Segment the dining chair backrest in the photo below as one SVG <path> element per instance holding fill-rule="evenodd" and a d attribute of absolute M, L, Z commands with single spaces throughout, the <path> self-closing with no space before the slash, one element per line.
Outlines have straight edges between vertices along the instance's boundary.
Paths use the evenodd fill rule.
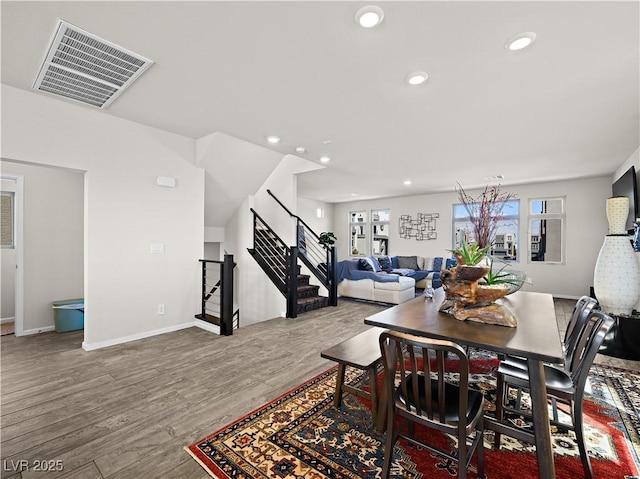
<path fill-rule="evenodd" d="M 597 306 L 597 300 L 588 296 L 582 296 L 576 303 L 571 316 L 568 322 L 563 342 L 564 349 L 565 369 L 569 374 L 577 365 L 572 360 L 573 354 L 591 312 Z"/>
<path fill-rule="evenodd" d="M 599 310 L 592 310 L 588 317 L 586 325 L 576 344 L 571 360 L 574 365 L 570 373 L 574 388 L 575 393 L 582 396 L 590 368 L 602 344 L 606 335 L 614 324 L 614 319 L 605 313 Z"/>
<path fill-rule="evenodd" d="M 458 418 L 462 418 L 459 425 L 462 431 L 466 428 L 465 418 L 467 414 L 469 365 L 467 355 L 462 347 L 452 342 L 425 338 L 391 331 L 380 335 L 381 348 L 385 370 L 385 377 L 390 381 L 394 380 L 397 387 L 391 382 L 387 383 L 391 390 L 395 391 L 393 398 L 399 413 L 416 421 L 437 429 L 453 431 L 459 426 L 445 425 L 448 423 L 458 423 Z M 458 358 L 459 382 L 456 388 L 445 382 L 445 359 L 452 360 L 454 356 Z"/>

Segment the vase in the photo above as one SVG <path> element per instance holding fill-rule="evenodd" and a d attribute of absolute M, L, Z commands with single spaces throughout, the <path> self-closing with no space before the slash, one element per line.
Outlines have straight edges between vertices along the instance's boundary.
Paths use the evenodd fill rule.
<path fill-rule="evenodd" d="M 633 247 L 625 230 L 626 219 L 629 211 L 629 197 L 612 197 L 607 200 L 607 217 L 609 224 L 609 233 L 605 238 L 597 259 L 594 272 L 594 291 L 602 310 L 611 315 L 630 315 L 640 296 L 640 266 L 634 255 Z"/>

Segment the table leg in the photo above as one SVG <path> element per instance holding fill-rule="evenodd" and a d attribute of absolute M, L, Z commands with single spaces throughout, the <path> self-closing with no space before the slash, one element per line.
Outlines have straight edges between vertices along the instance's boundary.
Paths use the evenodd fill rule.
<path fill-rule="evenodd" d="M 548 412 L 544 370 L 542 362 L 528 358 L 528 365 L 531 402 L 536 450 L 538 466 L 538 475 L 540 479 L 555 479 L 555 472 L 549 418 Z"/>

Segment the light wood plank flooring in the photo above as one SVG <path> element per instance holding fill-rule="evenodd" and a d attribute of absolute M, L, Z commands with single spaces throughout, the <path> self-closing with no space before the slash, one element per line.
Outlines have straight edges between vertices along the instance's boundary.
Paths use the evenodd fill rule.
<path fill-rule="evenodd" d="M 7 336 L 1 338 L 1 383 L 0 424 L 2 464 L 1 478 L 62 477 L 68 479 L 130 478 L 201 479 L 209 477 L 197 463 L 184 452 L 183 447 L 225 425 L 333 365 L 320 357 L 320 351 L 369 327 L 362 322 L 365 317 L 386 308 L 380 305 L 340 299 L 340 306 L 306 313 L 295 320 L 281 318 L 242 328 L 231 337 L 222 337 L 193 328 L 91 352 L 81 350 L 83 331 L 60 334 L 51 333 L 19 338 Z M 32 466 L 36 460 L 59 460 L 65 469 L 58 472 L 16 471 L 25 460 Z M 561 335 L 575 301 L 556 300 L 556 308 Z M 639 367 L 640 363 L 617 361 L 623 367 Z M 602 362 L 617 362 L 602 355 Z"/>
<path fill-rule="evenodd" d="M 306 313 L 295 319 L 276 319 L 239 329 L 230 337 L 220 337 L 197 328 L 192 328 L 91 352 L 82 351 L 83 332 L 49 333 L 26 337 L 5 336 L 1 338 L 1 430 L 2 478 L 60 477 L 69 478 L 209 478 L 209 476 L 182 448 L 223 426 L 332 366 L 333 362 L 320 358 L 321 350 L 369 328 L 362 322 L 365 317 L 386 308 L 380 305 L 341 299 L 339 306 Z M 65 470 L 56 473 L 14 472 L 21 459 L 32 464 L 37 460 L 61 460 Z"/>

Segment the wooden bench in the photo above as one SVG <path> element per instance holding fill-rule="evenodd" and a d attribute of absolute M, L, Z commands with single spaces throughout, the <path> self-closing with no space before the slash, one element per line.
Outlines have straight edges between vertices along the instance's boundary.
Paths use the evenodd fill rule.
<path fill-rule="evenodd" d="M 339 409 L 341 404 L 343 391 L 370 400 L 371 404 L 372 418 L 375 424 L 378 405 L 377 367 L 382 360 L 379 343 L 379 337 L 382 332 L 387 331 L 383 328 L 374 327 L 321 352 L 321 357 L 337 362 L 338 366 L 334 406 Z M 348 366 L 369 372 L 370 392 L 348 385 L 344 384 L 346 368 Z"/>

